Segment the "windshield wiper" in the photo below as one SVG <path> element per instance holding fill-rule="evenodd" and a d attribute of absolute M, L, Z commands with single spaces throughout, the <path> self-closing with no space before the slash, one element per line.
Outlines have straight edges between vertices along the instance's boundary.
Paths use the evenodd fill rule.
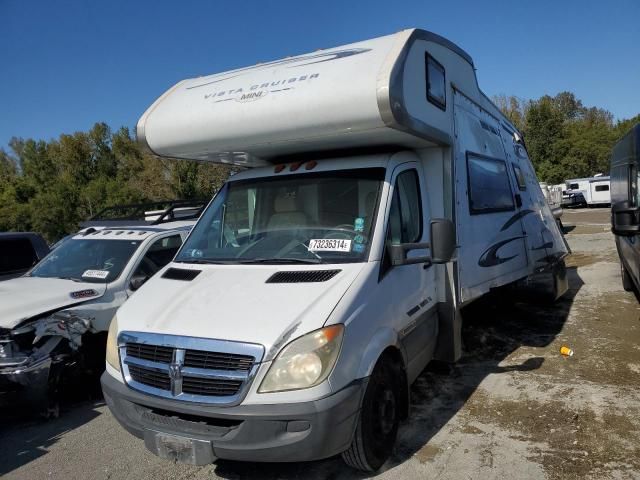
<path fill-rule="evenodd" d="M 175 263 L 197 264 L 218 264 L 220 265 L 227 264 L 230 262 L 224 261 L 220 261 L 205 259 L 194 259 L 192 260 L 174 260 Z"/>
<path fill-rule="evenodd" d="M 84 281 L 82 279 L 69 276 L 57 276 L 52 278 L 55 278 L 69 280 L 71 280 L 75 282 L 80 282 Z"/>
<path fill-rule="evenodd" d="M 324 263 L 319 259 L 305 259 L 295 258 L 280 257 L 276 258 L 259 258 L 247 260 L 241 260 L 237 263 L 244 264 L 290 264 L 294 263 L 309 264 L 317 264 Z"/>

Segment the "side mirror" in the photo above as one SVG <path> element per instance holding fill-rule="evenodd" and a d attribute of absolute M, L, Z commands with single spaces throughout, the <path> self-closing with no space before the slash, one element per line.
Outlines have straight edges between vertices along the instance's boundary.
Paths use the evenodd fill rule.
<path fill-rule="evenodd" d="M 397 266 L 421 263 L 430 265 L 433 263 L 431 257 L 425 256 L 407 258 L 407 253 L 412 250 L 425 249 L 431 248 L 429 243 L 404 243 L 406 244 L 392 245 L 387 246 L 392 265 Z"/>
<path fill-rule="evenodd" d="M 437 264 L 442 263 L 446 263 L 450 261 L 456 249 L 456 243 L 455 226 L 451 220 L 444 218 L 434 218 L 431 222 L 431 246 L 432 262 Z"/>
<path fill-rule="evenodd" d="M 450 261 L 456 248 L 455 227 L 451 220 L 443 218 L 433 218 L 430 225 L 431 243 L 408 243 L 388 246 L 391 263 L 394 266 L 422 263 L 430 265 L 435 264 L 446 263 Z M 431 256 L 424 256 L 407 258 L 407 253 L 412 250 L 423 249 L 431 248 Z"/>
<path fill-rule="evenodd" d="M 640 234 L 640 223 L 638 220 L 638 214 L 640 211 L 640 207 L 635 207 L 631 206 L 631 202 L 627 200 L 627 201 L 618 202 L 612 205 L 611 221 L 612 223 L 612 233 L 621 236 L 632 236 Z"/>
<path fill-rule="evenodd" d="M 135 291 L 139 289 L 148 279 L 149 277 L 145 275 L 138 275 L 140 276 L 135 276 L 131 278 L 130 285 L 131 290 Z"/>

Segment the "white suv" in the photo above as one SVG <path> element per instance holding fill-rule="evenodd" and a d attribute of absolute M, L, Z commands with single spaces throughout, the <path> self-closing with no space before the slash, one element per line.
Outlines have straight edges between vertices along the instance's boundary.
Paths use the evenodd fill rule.
<path fill-rule="evenodd" d="M 172 202 L 169 208 L 150 210 L 151 204 L 112 207 L 85 223 L 79 232 L 66 238 L 36 266 L 23 276 L 0 284 L 0 392 L 18 393 L 20 397 L 33 402 L 45 411 L 57 415 L 59 385 L 64 375 L 78 373 L 98 373 L 103 370 L 106 334 L 115 311 L 154 274 L 171 261 L 194 224 L 205 204 Z"/>

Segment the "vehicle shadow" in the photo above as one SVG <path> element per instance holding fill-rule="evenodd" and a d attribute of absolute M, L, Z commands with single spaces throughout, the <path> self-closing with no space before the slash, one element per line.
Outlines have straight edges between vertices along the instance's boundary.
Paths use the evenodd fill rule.
<path fill-rule="evenodd" d="M 50 447 L 56 443 L 64 433 L 82 426 L 102 414 L 97 409 L 105 404 L 100 395 L 96 395 L 93 391 L 87 392 L 86 384 L 70 385 L 62 397 L 59 418 L 44 419 L 30 404 L 18 403 L 11 395 L 0 395 L 0 477 L 18 468 L 47 454 Z"/>
<path fill-rule="evenodd" d="M 502 362 L 512 353 L 521 347 L 544 347 L 549 345 L 563 329 L 575 296 L 583 285 L 575 267 L 569 267 L 567 271 L 569 282 L 569 292 L 552 306 L 541 303 L 524 303 L 513 300 L 514 296 L 499 292 L 488 295 L 464 309 L 463 335 L 465 352 L 462 359 L 454 365 L 432 364 L 418 377 L 411 390 L 411 411 L 409 419 L 401 426 L 395 453 L 379 473 L 388 471 L 409 460 L 426 446 L 429 442 L 465 404 L 469 398 L 488 375 L 517 371 L 525 373 L 540 368 L 544 361 L 544 357 L 532 357 L 517 365 L 501 366 Z M 347 468 L 338 456 L 324 461 L 301 463 L 279 464 L 244 463 L 219 460 L 215 467 L 216 475 L 228 479 L 358 479 L 372 477 Z"/>

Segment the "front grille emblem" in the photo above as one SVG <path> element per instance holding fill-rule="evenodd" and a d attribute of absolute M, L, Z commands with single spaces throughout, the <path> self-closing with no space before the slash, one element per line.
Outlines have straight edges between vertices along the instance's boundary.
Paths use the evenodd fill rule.
<path fill-rule="evenodd" d="M 171 391 L 173 396 L 179 396 L 182 392 L 183 379 L 182 370 L 184 365 L 185 351 L 184 349 L 174 349 L 173 356 L 171 364 L 169 366 L 169 375 L 171 383 Z"/>

